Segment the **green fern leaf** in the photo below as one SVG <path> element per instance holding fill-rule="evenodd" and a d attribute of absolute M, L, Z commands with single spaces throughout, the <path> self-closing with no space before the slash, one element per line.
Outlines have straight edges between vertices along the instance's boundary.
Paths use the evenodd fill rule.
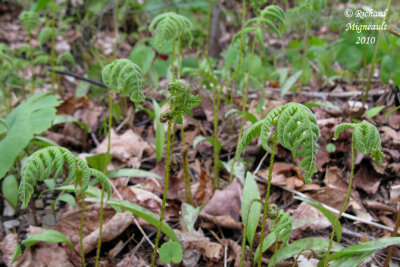
<path fill-rule="evenodd" d="M 159 47 L 162 47 L 167 41 L 171 40 L 176 39 L 180 36 L 185 38 L 185 36 L 189 38 L 189 44 L 192 40 L 191 29 L 192 25 L 190 21 L 185 17 L 181 15 L 171 12 L 161 14 L 154 18 L 149 27 L 149 29 L 155 36 L 156 42 Z"/>
<path fill-rule="evenodd" d="M 21 22 L 26 31 L 30 33 L 41 25 L 41 23 L 39 15 L 35 12 L 27 11 L 25 11 L 20 14 L 19 19 Z"/>
<path fill-rule="evenodd" d="M 107 200 L 109 200 L 111 196 L 112 192 L 111 186 L 109 182 L 108 177 L 103 173 L 95 169 L 91 168 L 90 171 L 91 175 L 98 179 L 99 183 L 106 189 L 107 193 Z"/>
<path fill-rule="evenodd" d="M 118 93 L 122 91 L 126 92 L 130 94 L 130 98 L 135 104 L 137 108 L 141 108 L 141 103 L 145 101 L 145 97 L 141 90 L 143 86 L 142 81 L 142 75 L 140 67 L 134 63 L 127 59 L 118 59 L 107 65 L 103 68 L 102 75 L 103 82 L 112 90 Z"/>
<path fill-rule="evenodd" d="M 40 65 L 38 64 L 44 65 L 48 64 L 50 60 L 50 56 L 46 55 L 40 55 L 36 57 L 33 61 L 33 65 Z"/>
<path fill-rule="evenodd" d="M 36 181 L 42 181 L 50 178 L 51 173 L 55 172 L 53 179 L 57 179 L 61 174 L 65 163 L 68 167 L 68 177 L 66 181 L 68 181 L 75 177 L 77 171 L 86 172 L 85 169 L 89 169 L 86 163 L 82 164 L 82 160 L 72 155 L 70 151 L 64 148 L 52 146 L 37 151 L 27 159 L 21 170 L 21 180 L 19 188 L 19 197 L 22 203 L 22 208 L 26 208 L 33 193 Z M 86 174 L 85 181 L 79 191 L 83 191 L 87 189 L 89 181 Z"/>
<path fill-rule="evenodd" d="M 14 109 L 5 119 L 5 120 L 8 125 L 8 130 L 7 134 L 0 142 L 0 151 L 7 151 L 7 153 L 0 153 L 0 179 L 4 176 L 13 165 L 16 158 L 21 152 L 30 142 L 34 135 L 40 134 L 51 127 L 53 119 L 56 117 L 56 108 L 60 103 L 55 96 L 49 95 L 46 93 L 39 93 L 32 96 Z"/>
<path fill-rule="evenodd" d="M 339 136 L 339 134 L 343 131 L 347 130 L 351 128 L 352 129 L 354 128 L 354 124 L 352 123 L 343 123 L 337 126 L 335 131 L 334 134 L 333 140 L 336 141 Z"/>
<path fill-rule="evenodd" d="M 64 60 L 68 62 L 68 63 L 72 65 L 72 67 L 75 67 L 75 60 L 73 56 L 70 52 L 65 52 L 59 55 L 58 56 L 56 60 L 56 64 L 58 65 L 62 65 Z"/>
<path fill-rule="evenodd" d="M 261 128 L 263 121 L 261 120 L 253 124 L 245 131 L 238 144 L 236 152 L 236 156 L 240 161 L 241 157 L 241 154 L 246 146 L 256 137 L 260 136 L 261 130 Z"/>
<path fill-rule="evenodd" d="M 38 38 L 40 45 L 41 46 L 42 46 L 51 39 L 53 35 L 53 31 L 51 27 L 46 27 L 42 29 L 37 38 Z"/>

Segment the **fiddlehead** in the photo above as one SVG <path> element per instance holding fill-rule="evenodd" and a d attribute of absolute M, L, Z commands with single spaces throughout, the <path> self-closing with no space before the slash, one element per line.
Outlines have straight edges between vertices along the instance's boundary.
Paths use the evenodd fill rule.
<path fill-rule="evenodd" d="M 177 123 L 182 124 L 182 114 L 192 115 L 191 107 L 201 104 L 201 100 L 200 96 L 191 94 L 189 87 L 185 85 L 182 81 L 177 81 L 170 84 L 168 89 L 171 95 L 170 101 L 171 105 L 171 108 L 169 116 L 171 118 L 175 118 Z"/>
<path fill-rule="evenodd" d="M 66 148 L 54 146 L 51 146 L 35 152 L 26 161 L 21 170 L 21 180 L 18 193 L 19 193 L 19 197 L 22 203 L 22 208 L 26 208 L 31 197 L 34 191 L 34 187 L 37 180 L 42 181 L 50 178 L 52 173 L 54 181 L 62 174 L 65 164 L 67 166 L 68 174 L 67 178 L 65 180 L 64 185 L 74 179 L 75 186 L 78 194 L 83 193 L 88 188 L 90 176 L 91 175 L 95 176 L 106 188 L 110 197 L 111 189 L 106 177 L 99 175 L 97 171 L 89 168 L 85 161 L 75 156 Z M 79 171 L 80 175 L 76 175 Z M 81 177 L 78 179 L 75 177 Z"/>
<path fill-rule="evenodd" d="M 21 22 L 26 31 L 30 33 L 41 25 L 41 23 L 39 15 L 35 12 L 27 11 L 25 11 L 20 14 L 19 19 Z"/>
<path fill-rule="evenodd" d="M 299 167 L 303 168 L 305 172 L 305 179 L 306 183 L 311 183 L 311 175 L 317 171 L 315 166 L 317 149 L 317 140 L 319 136 L 319 131 L 316 119 L 313 113 L 304 105 L 296 103 L 289 103 L 285 105 L 274 109 L 261 121 L 256 123 L 246 130 L 238 145 L 237 153 L 238 159 L 245 146 L 246 146 L 250 143 L 252 139 L 258 135 L 261 135 L 261 143 L 264 149 L 273 154 L 277 153 L 269 147 L 269 142 L 274 134 L 272 132 L 271 126 L 275 126 L 275 131 L 277 131 L 278 140 L 281 144 L 283 146 L 291 151 L 294 158 L 303 157 Z"/>
<path fill-rule="evenodd" d="M 353 140 L 355 143 L 355 147 L 358 152 L 364 155 L 371 153 L 371 157 L 380 165 L 382 164 L 382 160 L 385 156 L 381 150 L 381 140 L 377 128 L 367 121 L 363 121 L 358 123 L 343 123 L 338 126 L 335 131 L 333 140 L 336 140 L 341 132 L 348 129 L 353 128 Z"/>
<path fill-rule="evenodd" d="M 171 40 L 176 39 L 180 36 L 183 37 L 185 36 L 189 38 L 190 43 L 192 39 L 192 36 L 190 30 L 192 26 L 191 22 L 185 17 L 181 15 L 171 12 L 167 12 L 169 13 L 164 13 L 157 16 L 153 20 L 149 26 L 149 30 L 155 35 L 156 42 L 159 47 L 162 47 L 167 41 Z"/>
<path fill-rule="evenodd" d="M 130 98 L 135 104 L 137 108 L 141 108 L 141 103 L 145 100 L 145 96 L 141 90 L 143 86 L 142 77 L 142 73 L 140 67 L 131 61 L 127 59 L 118 59 L 107 65 L 103 68 L 102 75 L 103 82 L 112 90 L 118 93 L 122 91 L 130 94 Z"/>

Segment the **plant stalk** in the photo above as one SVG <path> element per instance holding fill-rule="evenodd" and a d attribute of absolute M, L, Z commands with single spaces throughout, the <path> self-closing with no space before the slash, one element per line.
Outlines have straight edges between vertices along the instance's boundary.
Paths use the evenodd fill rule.
<path fill-rule="evenodd" d="M 167 139 L 167 143 L 166 164 L 165 174 L 164 191 L 163 198 L 160 217 L 157 229 L 157 232 L 155 244 L 152 257 L 152 262 L 151 266 L 154 267 L 155 265 L 156 260 L 157 256 L 157 252 L 159 244 L 161 232 L 161 228 L 164 216 L 167 197 L 168 189 L 169 177 L 170 165 L 171 143 L 171 132 L 172 120 L 168 121 Z"/>
<path fill-rule="evenodd" d="M 51 68 L 54 69 L 55 67 L 55 62 L 56 58 L 55 51 L 55 34 L 56 36 L 55 27 L 55 16 L 56 10 L 55 12 L 56 5 L 56 1 L 54 0 L 52 1 L 51 12 L 52 19 L 51 22 L 52 31 L 51 40 L 51 49 L 50 53 L 51 59 L 50 65 L 51 63 Z M 55 92 L 55 87 L 56 79 L 55 72 L 51 72 L 51 79 L 52 89 L 53 95 Z M 58 86 L 58 92 L 61 96 L 61 91 L 59 83 Z"/>
<path fill-rule="evenodd" d="M 188 203 L 193 206 L 194 205 L 191 191 L 190 182 L 191 182 L 189 166 L 188 153 L 189 148 L 186 143 L 185 141 L 183 123 L 181 126 L 182 150 L 182 158 L 184 175 L 185 187 L 185 202 Z"/>
<path fill-rule="evenodd" d="M 34 83 L 34 71 L 33 58 L 33 54 L 32 39 L 31 32 L 28 32 L 28 38 L 30 50 L 30 60 L 31 78 L 31 83 L 30 94 L 32 94 L 33 93 L 35 88 Z"/>
<path fill-rule="evenodd" d="M 396 221 L 393 233 L 392 232 L 392 237 L 396 237 L 399 228 L 400 220 L 400 210 L 399 208 L 397 215 Z M 384 267 L 388 267 L 389 265 L 390 260 L 393 252 L 394 247 L 393 245 L 389 247 L 385 261 L 384 266 Z"/>
<path fill-rule="evenodd" d="M 345 200 L 341 209 L 335 220 L 331 234 L 328 249 L 326 255 L 324 259 L 324 266 L 327 267 L 328 265 L 328 261 L 330 253 L 333 243 L 333 239 L 337 225 L 337 224 L 345 209 L 349 201 L 352 187 L 353 177 L 354 179 L 355 161 L 355 144 L 354 137 L 352 137 L 351 154 L 352 152 L 352 162 L 351 171 L 348 189 Z"/>
<path fill-rule="evenodd" d="M 277 124 L 275 127 L 274 139 L 273 142 L 273 146 L 272 150 L 275 152 L 271 154 L 271 155 L 268 178 L 267 190 L 265 198 L 263 215 L 262 219 L 261 234 L 261 238 L 259 248 L 260 246 L 260 250 L 258 258 L 258 267 L 261 267 L 262 258 L 263 250 L 263 244 L 265 231 L 266 217 L 268 210 L 268 203 L 270 195 L 271 184 L 272 180 L 272 173 L 274 161 L 274 159 L 276 152 L 278 135 Z"/>

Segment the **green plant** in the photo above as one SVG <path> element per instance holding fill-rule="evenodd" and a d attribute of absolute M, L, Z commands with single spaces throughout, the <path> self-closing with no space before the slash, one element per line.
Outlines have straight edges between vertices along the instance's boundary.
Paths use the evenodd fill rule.
<path fill-rule="evenodd" d="M 191 107 L 201 104 L 201 97 L 192 95 L 190 91 L 190 88 L 180 81 L 175 82 L 170 84 L 169 91 L 171 95 L 170 98 L 170 110 L 161 114 L 160 117 L 160 121 L 164 123 L 168 122 L 167 138 L 166 165 L 165 178 L 163 199 L 160 218 L 153 254 L 152 261 L 152 266 L 154 266 L 156 258 L 159 240 L 160 238 L 161 225 L 163 220 L 168 190 L 169 176 L 170 161 L 171 145 L 171 134 L 172 122 L 175 121 L 180 124 L 182 124 L 183 120 L 182 116 L 185 114 L 192 115 Z M 185 188 L 189 188 L 190 177 L 185 176 Z M 187 191 L 186 193 L 186 199 L 190 198 Z M 181 132 L 183 137 L 183 129 Z M 183 127 L 181 125 L 181 130 Z"/>
<path fill-rule="evenodd" d="M 7 125 L 7 130 L 5 135 L 0 142 L 0 151 L 9 151 L 6 153 L 0 153 L 0 179 L 11 169 L 15 161 L 21 153 L 29 144 L 33 138 L 51 127 L 53 119 L 56 117 L 56 108 L 60 103 L 55 96 L 50 95 L 46 93 L 39 93 L 32 96 L 23 102 L 12 111 L 3 121 L 3 125 Z"/>
<path fill-rule="evenodd" d="M 102 192 L 106 187 L 107 191 L 107 198 L 111 197 L 111 187 L 106 176 L 101 172 L 97 170 L 89 168 L 85 161 L 75 156 L 67 149 L 60 147 L 51 146 L 37 151 L 30 156 L 26 161 L 21 170 L 21 179 L 18 194 L 22 203 L 21 208 L 26 208 L 33 194 L 36 181 L 43 181 L 52 178 L 54 181 L 59 178 L 63 171 L 65 163 L 68 170 L 68 175 L 65 180 L 64 184 L 66 184 L 73 180 L 75 187 L 75 193 L 82 196 L 81 202 L 82 208 L 80 231 L 80 240 L 82 263 L 85 266 L 83 242 L 83 236 L 84 200 L 84 193 L 88 188 L 90 177 L 93 176 L 102 184 Z"/>
<path fill-rule="evenodd" d="M 107 65 L 103 68 L 102 75 L 103 82 L 107 85 L 108 90 L 109 106 L 108 123 L 107 148 L 106 157 L 103 168 L 103 173 L 107 173 L 107 167 L 111 160 L 110 152 L 111 144 L 111 136 L 113 109 L 113 92 L 126 94 L 130 94 L 130 98 L 135 104 L 136 108 L 141 109 L 141 103 L 145 100 L 145 96 L 141 90 L 143 85 L 142 80 L 141 69 L 134 63 L 127 59 L 118 59 Z M 97 267 L 99 263 L 102 234 L 103 216 L 103 201 L 104 187 L 102 187 L 102 192 L 100 200 L 100 216 L 99 237 L 97 249 L 95 266 Z"/>
<path fill-rule="evenodd" d="M 41 25 L 40 17 L 39 16 L 36 12 L 29 11 L 25 11 L 20 14 L 19 19 L 24 27 L 28 34 L 28 38 L 30 53 L 30 57 L 31 77 L 31 93 L 33 92 L 34 88 L 34 76 L 33 65 L 34 67 L 33 61 L 33 57 L 32 36 L 32 32 Z"/>
<path fill-rule="evenodd" d="M 248 20 L 245 27 L 242 31 L 248 34 L 249 33 L 255 31 L 258 38 L 255 38 L 252 43 L 250 61 L 248 71 L 245 76 L 245 80 L 244 89 L 242 97 L 242 115 L 238 138 L 238 144 L 241 138 L 246 117 L 246 107 L 248 91 L 252 69 L 252 65 L 254 57 L 256 40 L 258 40 L 260 46 L 263 47 L 262 28 L 258 25 L 267 25 L 271 29 L 278 35 L 280 35 L 279 31 L 274 24 L 274 19 L 279 22 L 284 23 L 285 15 L 283 11 L 280 7 L 271 5 L 258 12 L 259 12 L 258 17 Z M 231 168 L 229 181 L 231 183 L 237 158 L 236 153 L 232 163 L 232 168 Z M 255 24 L 255 27 L 249 27 L 254 24 Z M 234 37 L 233 41 L 236 39 Z"/>
<path fill-rule="evenodd" d="M 263 119 L 253 124 L 243 135 L 237 147 L 237 156 L 239 159 L 244 148 L 251 142 L 254 137 L 261 136 L 261 143 L 263 148 L 271 154 L 268 178 L 268 184 L 265 198 L 261 232 L 262 241 L 261 239 L 260 251 L 263 251 L 263 240 L 265 228 L 265 221 L 269 205 L 269 198 L 271 185 L 273 164 L 278 140 L 282 146 L 288 149 L 292 152 L 294 158 L 303 157 L 299 165 L 300 168 L 304 169 L 305 175 L 305 183 L 311 183 L 311 175 L 317 171 L 315 166 L 317 149 L 317 140 L 319 137 L 319 131 L 316 119 L 313 113 L 304 105 L 292 102 L 280 107 L 274 109 Z M 261 265 L 261 252 L 258 259 L 258 265 Z M 271 141 L 273 145 L 271 149 L 270 144 Z"/>
<path fill-rule="evenodd" d="M 334 233 L 335 233 L 335 227 L 344 211 L 346 207 L 349 200 L 354 176 L 355 162 L 355 150 L 364 155 L 366 155 L 370 153 L 372 158 L 376 161 L 378 165 L 381 165 L 384 155 L 381 150 L 381 142 L 380 138 L 379 133 L 375 126 L 366 121 L 364 121 L 357 123 L 343 123 L 338 126 L 335 131 L 333 140 L 337 140 L 341 132 L 349 129 L 353 129 L 351 148 L 352 161 L 351 170 L 348 189 L 345 200 L 341 209 L 337 217 L 331 234 L 330 241 L 324 263 L 326 267 L 330 258 L 330 251 L 332 246 Z"/>

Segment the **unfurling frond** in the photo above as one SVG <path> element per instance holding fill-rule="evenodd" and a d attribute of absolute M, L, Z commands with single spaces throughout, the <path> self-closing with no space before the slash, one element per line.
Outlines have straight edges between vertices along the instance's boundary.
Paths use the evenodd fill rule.
<path fill-rule="evenodd" d="M 191 108 L 200 104 L 202 100 L 201 100 L 200 96 L 191 94 L 190 88 L 181 81 L 177 81 L 169 84 L 168 89 L 171 95 L 170 104 L 171 102 L 171 117 L 175 118 L 177 123 L 182 123 L 182 114 L 192 115 Z"/>
<path fill-rule="evenodd" d="M 255 136 L 260 135 L 263 148 L 270 153 L 277 153 L 268 145 L 273 135 L 277 134 L 277 140 L 283 146 L 291 151 L 294 158 L 302 157 L 299 167 L 303 168 L 305 172 L 305 179 L 306 183 L 311 183 L 311 175 L 317 171 L 315 166 L 317 149 L 317 140 L 319 137 L 319 130 L 317 125 L 317 121 L 313 113 L 304 105 L 296 103 L 288 103 L 288 104 L 274 109 L 260 122 L 258 122 L 249 128 L 244 134 L 239 143 L 237 152 L 239 157 L 243 150 Z M 272 133 L 272 125 L 275 129 L 275 133 Z"/>
<path fill-rule="evenodd" d="M 149 30 L 155 35 L 157 46 L 161 47 L 169 40 L 177 39 L 179 36 L 183 37 L 188 36 L 190 43 L 192 39 L 191 30 L 190 32 L 192 26 L 191 22 L 185 17 L 181 15 L 171 12 L 161 14 L 154 18 L 149 27 Z"/>
<path fill-rule="evenodd" d="M 380 165 L 382 164 L 382 160 L 385 156 L 381 150 L 381 141 L 380 137 L 379 132 L 375 126 L 370 123 L 366 121 L 364 121 L 357 123 L 345 123 L 341 124 L 336 128 L 333 140 L 336 140 L 341 132 L 348 129 L 353 128 L 353 134 L 352 138 L 355 143 L 356 150 L 364 155 L 371 153 L 371 157 Z"/>
<path fill-rule="evenodd" d="M 20 14 L 19 19 L 21 22 L 26 31 L 30 33 L 41 25 L 41 23 L 39 15 L 35 12 L 27 11 L 25 11 Z"/>
<path fill-rule="evenodd" d="M 118 93 L 122 91 L 126 93 L 130 94 L 130 98 L 135 104 L 137 108 L 141 108 L 141 103 L 145 101 L 145 97 L 141 90 L 143 85 L 142 82 L 142 73 L 140 67 L 131 61 L 127 59 L 118 59 L 107 65 L 103 68 L 102 75 L 103 82 L 112 90 Z"/>
<path fill-rule="evenodd" d="M 76 191 L 79 194 L 83 193 L 88 187 L 91 174 L 92 175 L 97 178 L 102 185 L 107 189 L 108 197 L 111 195 L 111 188 L 104 174 L 99 174 L 99 172 L 88 167 L 87 163 L 82 159 L 75 156 L 66 148 L 55 146 L 51 146 L 37 151 L 27 159 L 21 170 L 21 180 L 18 193 L 22 204 L 22 208 L 26 208 L 33 193 L 36 181 L 41 181 L 52 178 L 56 180 L 62 173 L 65 165 L 68 171 L 68 175 L 65 180 L 64 185 L 74 180 Z"/>

